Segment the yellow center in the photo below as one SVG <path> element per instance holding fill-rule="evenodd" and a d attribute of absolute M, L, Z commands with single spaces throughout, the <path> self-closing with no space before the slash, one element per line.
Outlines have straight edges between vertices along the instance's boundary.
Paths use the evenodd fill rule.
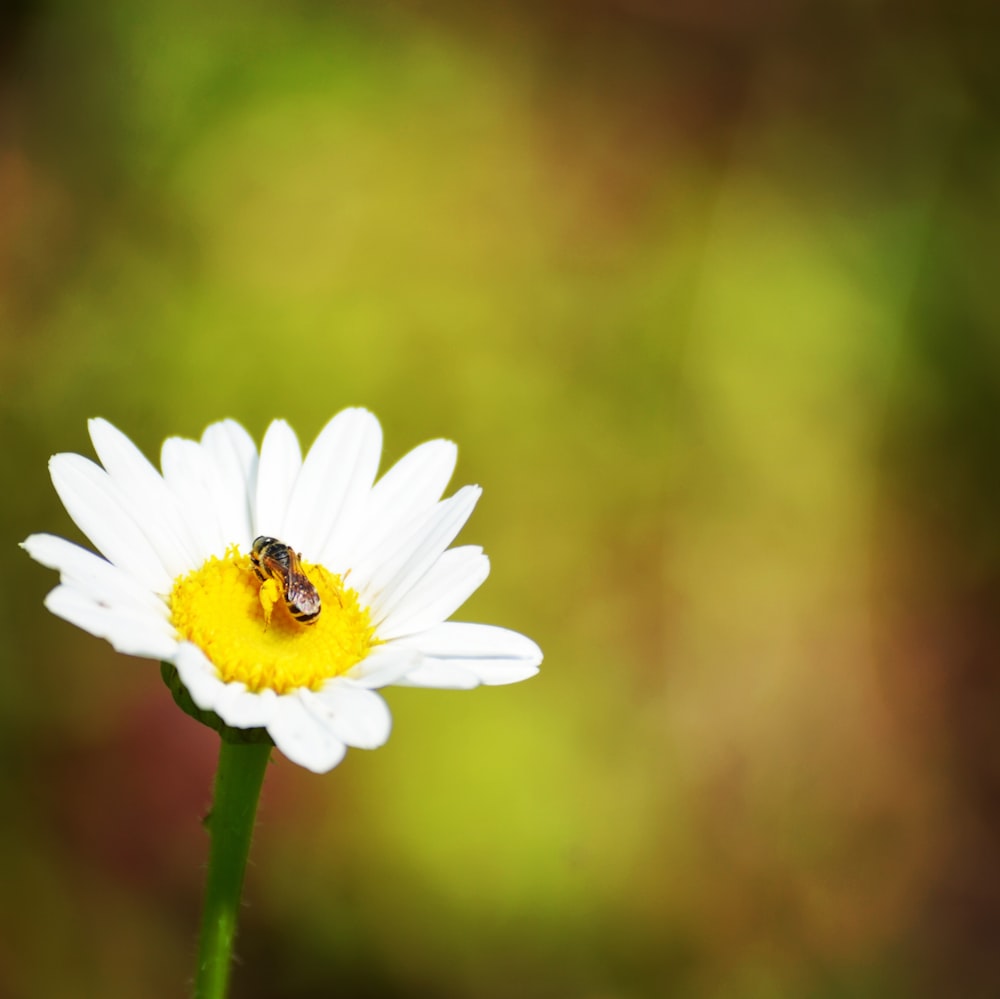
<path fill-rule="evenodd" d="M 247 557 L 233 546 L 222 560 L 213 556 L 198 569 L 175 580 L 169 599 L 173 624 L 181 638 L 193 642 L 205 652 L 225 682 L 241 681 L 252 691 L 270 689 L 282 694 L 304 687 L 317 691 L 328 678 L 341 675 L 362 660 L 377 642 L 367 608 L 360 606 L 357 592 L 344 586 L 342 579 L 321 566 L 303 562 L 303 569 L 321 597 L 322 610 L 313 625 L 300 624 L 290 615 L 274 579 L 261 584 Z"/>

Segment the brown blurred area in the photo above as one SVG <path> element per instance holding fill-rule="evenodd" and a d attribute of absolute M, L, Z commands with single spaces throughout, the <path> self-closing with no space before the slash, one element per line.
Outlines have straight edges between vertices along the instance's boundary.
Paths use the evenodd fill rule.
<path fill-rule="evenodd" d="M 1000 76 L 998 8 L 985 2 L 620 2 L 179 4 L 153 9 L 118 1 L 91 8 L 21 1 L 0 7 L 0 420 L 5 454 L 3 616 L 8 651 L 0 677 L 2 851 L 9 871 L 0 912 L 0 996 L 178 996 L 191 979 L 215 742 L 175 709 L 153 663 L 127 659 L 46 613 L 41 600 L 56 580 L 15 547 L 36 530 L 80 538 L 50 488 L 44 462 L 56 450 L 91 454 L 85 419 L 107 416 L 156 461 L 161 440 L 233 415 L 259 439 L 270 418 L 286 416 L 306 443 L 342 405 L 368 404 L 384 421 L 387 463 L 430 436 L 454 437 L 462 450 L 456 484 L 480 481 L 485 497 L 462 539 L 486 547 L 494 572 L 460 616 L 526 631 L 547 653 L 540 678 L 515 687 L 471 693 L 389 692 L 396 727 L 388 745 L 317 779 L 278 759 L 268 777 L 249 881 L 234 996 L 655 997 L 986 997 L 1000 994 L 994 943 L 1000 931 L 1000 297 Z"/>

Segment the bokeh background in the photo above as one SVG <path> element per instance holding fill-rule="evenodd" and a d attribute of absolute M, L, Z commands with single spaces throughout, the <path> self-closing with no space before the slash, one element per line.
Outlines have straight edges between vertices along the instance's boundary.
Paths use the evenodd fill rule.
<path fill-rule="evenodd" d="M 0 713 L 0 996 L 182 996 L 192 975 L 216 738 L 175 709 L 153 663 L 125 658 L 41 609 L 54 578 L 15 547 L 33 530 L 79 537 L 51 490 L 44 462 L 56 450 L 90 453 L 85 419 L 107 416 L 156 460 L 162 439 L 232 415 L 259 438 L 272 416 L 287 417 L 307 444 L 338 408 L 366 404 L 384 421 L 387 464 L 430 436 L 460 442 L 457 483 L 480 482 L 486 493 L 462 539 L 487 547 L 494 574 L 460 615 L 528 632 L 547 652 L 542 675 L 524 685 L 472 692 L 389 691 L 396 727 L 388 745 L 316 778 L 278 758 L 268 775 L 248 882 L 234 997 L 590 998 L 1000 996 L 1000 431 L 1000 16 L 986 0 L 763 0 L 726 5 L 685 0 L 549 0 L 470 5 L 442 0 L 75 4 L 22 0 L 0 6 L 0 404 L 3 452 Z"/>

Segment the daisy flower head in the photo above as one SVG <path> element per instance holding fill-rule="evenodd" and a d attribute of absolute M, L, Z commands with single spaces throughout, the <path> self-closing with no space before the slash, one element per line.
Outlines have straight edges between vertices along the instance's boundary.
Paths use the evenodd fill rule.
<path fill-rule="evenodd" d="M 454 443 L 437 439 L 418 446 L 377 479 L 383 434 L 374 414 L 354 407 L 331 418 L 305 456 L 290 425 L 277 419 L 267 429 L 259 452 L 246 430 L 232 419 L 211 424 L 198 441 L 172 437 L 163 442 L 159 472 L 124 434 L 102 418 L 89 421 L 90 436 L 101 464 L 68 452 L 50 459 L 52 483 L 71 518 L 100 554 L 49 534 L 33 534 L 22 544 L 33 559 L 60 572 L 60 583 L 44 600 L 49 611 L 111 643 L 121 653 L 162 660 L 179 693 L 219 726 L 268 737 L 289 759 L 315 772 L 327 772 L 343 758 L 347 747 L 376 748 L 388 739 L 392 716 L 377 690 L 390 684 L 460 689 L 517 682 L 536 674 L 543 653 L 528 637 L 501 627 L 447 620 L 489 575 L 489 561 L 479 546 L 449 547 L 472 512 L 482 490 L 470 485 L 441 500 L 458 456 Z"/>

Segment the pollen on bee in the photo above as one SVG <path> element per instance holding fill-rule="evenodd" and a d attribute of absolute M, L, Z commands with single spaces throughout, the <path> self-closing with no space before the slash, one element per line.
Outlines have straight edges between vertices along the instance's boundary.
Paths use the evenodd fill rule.
<path fill-rule="evenodd" d="M 269 626 L 275 604 L 279 602 L 282 598 L 281 588 L 277 580 L 273 578 L 269 578 L 261 584 L 258 595 L 264 616 L 265 629 Z"/>

